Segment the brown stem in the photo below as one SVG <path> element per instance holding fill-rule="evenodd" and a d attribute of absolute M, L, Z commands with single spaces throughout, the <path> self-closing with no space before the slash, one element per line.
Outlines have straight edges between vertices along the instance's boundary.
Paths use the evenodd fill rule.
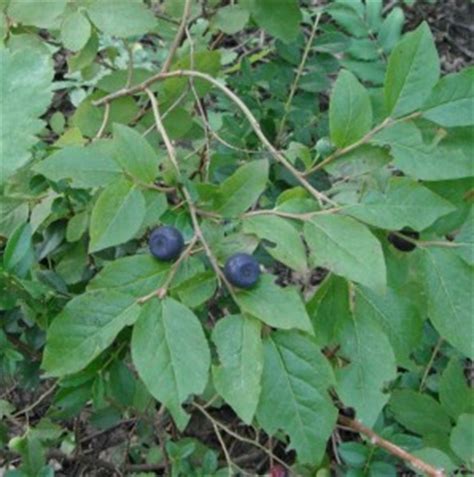
<path fill-rule="evenodd" d="M 222 92 L 235 103 L 246 117 L 259 139 L 269 151 L 275 160 L 283 165 L 293 176 L 320 204 L 326 202 L 334 206 L 339 205 L 320 192 L 311 185 L 300 171 L 293 166 L 290 161 L 273 146 L 262 131 L 260 125 L 250 110 L 240 98 L 228 88 L 210 75 L 198 71 L 188 70 L 176 70 L 169 72 L 165 72 L 157 74 L 140 84 L 130 88 L 125 88 L 114 93 L 108 95 L 93 103 L 95 106 L 99 106 L 118 98 L 125 96 L 147 91 L 148 87 L 155 82 L 176 77 L 196 77 L 205 80 L 209 82 Z"/>
<path fill-rule="evenodd" d="M 437 469 L 429 464 L 409 453 L 400 447 L 383 438 L 370 429 L 366 427 L 358 421 L 349 418 L 345 416 L 340 415 L 338 421 L 342 425 L 369 438 L 371 443 L 386 450 L 393 455 L 403 460 L 412 466 L 430 477 L 445 477 L 446 475 L 443 469 Z"/>
<path fill-rule="evenodd" d="M 418 117 L 421 113 L 416 112 L 404 117 L 394 120 L 390 117 L 386 118 L 383 122 L 376 126 L 365 135 L 359 140 L 352 144 L 341 149 L 337 150 L 321 162 L 317 164 L 312 168 L 305 172 L 304 175 L 309 175 L 323 168 L 328 164 L 332 162 L 338 158 L 352 151 L 358 147 L 370 141 L 373 137 L 375 135 L 382 130 L 399 122 L 404 121 Z"/>
<path fill-rule="evenodd" d="M 179 46 L 185 33 L 185 31 L 190 11 L 191 5 L 191 0 L 186 0 L 183 11 L 182 19 L 180 24 L 176 35 L 171 46 L 167 57 L 162 67 L 161 72 L 167 72 L 170 67 L 177 49 Z"/>
<path fill-rule="evenodd" d="M 194 236 L 186 248 L 172 266 L 169 272 L 165 281 L 161 287 L 155 290 L 148 294 L 138 298 L 137 303 L 143 304 L 155 297 L 162 299 L 167 295 L 169 287 L 178 270 L 181 263 L 190 255 L 195 244 L 197 240 L 197 236 Z"/>
<path fill-rule="evenodd" d="M 322 14 L 318 13 L 312 27 L 311 32 L 305 47 L 301 61 L 296 74 L 295 78 L 291 87 L 289 95 L 284 107 L 284 114 L 280 124 L 275 143 L 278 145 L 279 144 L 290 109 L 293 98 L 295 94 L 301 77 L 314 40 L 320 19 Z"/>
<path fill-rule="evenodd" d="M 234 295 L 233 289 L 220 268 L 218 263 L 211 250 L 205 238 L 199 223 L 196 207 L 190 193 L 184 185 L 182 185 L 181 189 L 188 206 L 192 221 L 195 234 L 197 238 L 203 246 L 207 256 L 217 276 L 218 280 L 224 283 L 233 297 Z M 174 145 L 173 145 L 163 124 L 161 117 L 157 100 L 153 93 L 147 88 L 146 92 L 149 97 L 151 102 L 157 129 L 161 136 L 166 147 L 169 159 L 175 169 L 178 179 L 181 174 Z"/>

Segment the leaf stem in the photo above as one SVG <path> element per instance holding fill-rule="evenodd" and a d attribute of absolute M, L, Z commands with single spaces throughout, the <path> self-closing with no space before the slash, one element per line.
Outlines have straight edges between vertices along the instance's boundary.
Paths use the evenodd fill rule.
<path fill-rule="evenodd" d="M 163 299 L 166 295 L 168 293 L 169 287 L 177 272 L 181 263 L 192 253 L 192 250 L 197 240 L 197 236 L 194 236 L 186 248 L 181 254 L 177 260 L 175 261 L 170 269 L 166 279 L 162 286 L 150 293 L 139 298 L 137 301 L 139 304 L 143 304 L 148 301 L 154 297 L 158 297 L 159 299 Z"/>
<path fill-rule="evenodd" d="M 254 446 L 261 450 L 267 455 L 272 458 L 284 467 L 290 472 L 292 471 L 290 467 L 281 459 L 259 442 L 240 435 L 235 432 L 231 429 L 219 421 L 214 418 L 204 407 L 193 401 L 192 405 L 202 413 L 210 422 L 215 424 L 219 428 L 231 436 L 242 442 L 244 442 Z"/>
<path fill-rule="evenodd" d="M 278 145 L 280 142 L 293 99 L 295 94 L 301 77 L 303 73 L 304 68 L 312 46 L 322 13 L 323 12 L 319 12 L 316 16 L 315 20 L 312 27 L 310 35 L 305 46 L 302 58 L 300 63 L 294 80 L 291 86 L 290 92 L 284 107 L 284 112 L 283 117 L 281 121 L 275 142 Z"/>
<path fill-rule="evenodd" d="M 255 133 L 276 161 L 286 168 L 301 185 L 317 200 L 320 205 L 325 202 L 337 207 L 338 204 L 313 187 L 304 176 L 304 174 L 294 167 L 288 159 L 273 146 L 263 132 L 260 125 L 250 110 L 245 104 L 234 92 L 217 80 L 208 74 L 192 70 L 176 70 L 171 72 L 163 72 L 151 77 L 140 84 L 127 89 L 125 88 L 108 95 L 93 103 L 95 106 L 99 106 L 118 98 L 125 96 L 147 91 L 148 87 L 155 82 L 176 77 L 196 77 L 208 81 L 235 103 L 246 117 Z"/>
<path fill-rule="evenodd" d="M 386 450 L 393 455 L 403 460 L 430 477 L 445 477 L 446 475 L 443 469 L 437 469 L 434 467 L 389 441 L 381 437 L 372 430 L 356 420 L 351 419 L 345 416 L 340 415 L 338 419 L 338 423 L 356 432 L 364 435 L 369 438 L 371 443 Z"/>
<path fill-rule="evenodd" d="M 200 226 L 195 205 L 190 193 L 184 185 L 181 185 L 181 190 L 186 201 L 187 202 L 196 237 L 203 246 L 212 267 L 216 273 L 219 282 L 223 281 L 233 298 L 234 296 L 233 289 L 223 273 L 206 240 Z M 164 143 L 168 154 L 169 159 L 176 171 L 178 178 L 180 177 L 181 173 L 177 158 L 175 149 L 162 122 L 157 101 L 153 93 L 148 89 L 145 90 L 150 99 L 158 132 L 161 134 Z"/>
<path fill-rule="evenodd" d="M 343 148 L 338 149 L 328 156 L 328 157 L 305 172 L 304 175 L 307 176 L 323 168 L 338 158 L 369 142 L 377 133 L 386 128 L 400 122 L 416 118 L 422 113 L 416 112 L 401 118 L 395 120 L 388 116 L 383 122 L 376 126 L 360 139 L 354 143 Z"/>

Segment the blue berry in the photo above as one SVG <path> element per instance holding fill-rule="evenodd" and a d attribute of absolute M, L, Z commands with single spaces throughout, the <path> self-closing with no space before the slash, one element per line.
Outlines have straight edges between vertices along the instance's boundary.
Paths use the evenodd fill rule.
<path fill-rule="evenodd" d="M 184 247 L 184 240 L 180 231 L 171 226 L 163 226 L 153 230 L 149 239 L 149 249 L 152 255 L 157 258 L 164 261 L 171 261 L 179 257 Z"/>
<path fill-rule="evenodd" d="M 410 252 L 414 250 L 416 246 L 413 242 L 406 240 L 399 236 L 403 235 L 415 240 L 419 240 L 419 233 L 415 231 L 408 229 L 403 229 L 398 232 L 399 235 L 393 233 L 389 233 L 388 238 L 389 242 L 396 248 L 401 251 L 406 252 Z"/>
<path fill-rule="evenodd" d="M 237 253 L 229 258 L 226 263 L 224 269 L 224 275 L 231 284 L 240 288 L 247 289 L 253 287 L 258 281 L 260 274 L 260 269 L 259 264 L 253 256 L 243 253 Z"/>

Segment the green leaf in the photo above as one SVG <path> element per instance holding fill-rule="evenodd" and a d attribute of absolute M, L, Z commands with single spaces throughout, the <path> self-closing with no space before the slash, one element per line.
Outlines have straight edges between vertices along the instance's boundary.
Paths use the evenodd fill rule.
<path fill-rule="evenodd" d="M 378 35 L 378 41 L 385 52 L 390 52 L 397 43 L 399 41 L 405 20 L 404 11 L 399 7 L 394 7 L 387 16 L 380 27 Z"/>
<path fill-rule="evenodd" d="M 257 235 L 266 244 L 265 249 L 271 256 L 294 270 L 302 272 L 306 271 L 308 267 L 306 257 L 306 252 L 299 233 L 290 221 L 274 215 L 260 215 L 245 218 L 243 222 L 243 229 L 245 233 Z"/>
<path fill-rule="evenodd" d="M 295 40 L 299 31 L 299 25 L 302 18 L 300 9 L 297 0 L 287 0 L 280 2 L 276 9 L 273 0 L 245 0 L 247 4 L 252 16 L 256 23 L 271 35 L 287 43 Z"/>
<path fill-rule="evenodd" d="M 81 51 L 74 55 L 68 58 L 68 64 L 70 73 L 81 70 L 86 67 L 90 65 L 94 60 L 97 54 L 99 46 L 99 41 L 98 34 L 94 31 L 93 31 L 88 41 Z"/>
<path fill-rule="evenodd" d="M 458 73 L 453 73 L 442 78 L 434 88 L 431 94 L 423 105 L 423 117 L 432 121 L 444 127 L 449 127 L 468 126 L 474 124 L 474 68 L 470 67 Z"/>
<path fill-rule="evenodd" d="M 338 341 L 342 348 L 338 354 L 350 363 L 336 371 L 337 384 L 336 389 L 339 396 L 346 406 L 353 407 L 356 412 L 356 418 L 370 428 L 375 422 L 379 414 L 389 399 L 389 394 L 384 391 L 384 387 L 396 377 L 396 360 L 389 341 L 380 324 L 371 316 L 365 313 L 361 307 L 356 305 L 355 310 L 338 335 Z"/>
<path fill-rule="evenodd" d="M 63 179 L 69 180 L 72 187 L 81 188 L 86 188 L 104 186 L 119 178 L 122 175 L 120 167 L 112 158 L 112 142 L 103 140 L 95 142 L 86 147 L 67 147 L 51 155 L 34 166 L 33 170 L 53 181 L 59 181 Z"/>
<path fill-rule="evenodd" d="M 429 247 L 423 250 L 422 264 L 424 273 L 424 285 L 428 303 L 427 313 L 436 330 L 444 338 L 452 345 L 469 358 L 474 359 L 474 349 L 472 345 L 472 335 L 466 331 L 474 328 L 474 316 L 472 312 L 472 287 L 474 275 L 474 270 L 450 249 Z"/>
<path fill-rule="evenodd" d="M 80 371 L 84 368 L 113 342 L 118 333 L 126 326 L 132 325 L 137 318 L 140 308 L 135 302 L 135 298 L 112 290 L 97 290 L 77 296 L 67 304 L 63 311 L 55 318 L 48 330 L 42 366 L 50 376 L 62 376 Z"/>
<path fill-rule="evenodd" d="M 72 217 L 68 222 L 66 229 L 66 240 L 69 242 L 74 242 L 80 240 L 81 238 L 87 230 L 89 225 L 89 221 L 90 215 L 88 211 L 82 211 Z"/>
<path fill-rule="evenodd" d="M 439 400 L 446 411 L 453 419 L 457 420 L 461 414 L 468 413 L 474 413 L 474 389 L 468 386 L 466 377 L 464 374 L 464 369 L 459 359 L 452 357 L 442 374 L 439 384 Z"/>
<path fill-rule="evenodd" d="M 195 52 L 192 58 L 188 55 L 181 58 L 172 64 L 171 70 L 190 69 L 202 72 L 214 77 L 218 74 L 221 64 L 221 59 L 220 52 L 216 50 L 211 51 L 205 50 Z M 163 82 L 163 90 L 164 96 L 168 102 L 173 103 L 187 88 L 190 81 L 186 78 L 171 78 Z M 194 78 L 193 82 L 197 93 L 200 97 L 204 95 L 212 89 L 212 85 L 208 81 Z"/>
<path fill-rule="evenodd" d="M 450 438 L 450 443 L 453 450 L 463 461 L 470 469 L 474 468 L 474 414 L 464 414 L 459 417 L 456 425 L 453 429 Z"/>
<path fill-rule="evenodd" d="M 61 27 L 61 39 L 66 49 L 67 48 L 74 52 L 81 50 L 87 43 L 90 37 L 92 29 L 89 20 L 79 11 L 75 11 L 64 18 Z"/>
<path fill-rule="evenodd" d="M 7 12 L 9 17 L 13 20 L 22 24 L 35 26 L 39 28 L 51 28 L 57 25 L 57 21 L 66 8 L 67 0 L 38 0 L 34 2 L 26 2 L 23 0 L 10 0 Z"/>
<path fill-rule="evenodd" d="M 0 52 L 0 89 L 2 96 L 0 103 L 0 121 L 2 125 L 0 139 L 0 149 L 2 153 L 2 165 L 0 175 L 0 185 L 19 168 L 27 163 L 31 157 L 30 149 L 37 141 L 36 135 L 43 129 L 44 122 L 38 118 L 44 114 L 50 103 L 52 96 L 51 86 L 54 73 L 50 58 L 39 54 L 35 50 L 23 49 L 11 54 L 8 49 L 2 48 Z M 29 3 L 27 8 L 36 8 Z"/>
<path fill-rule="evenodd" d="M 205 336 L 198 318 L 185 306 L 169 297 L 161 302 L 157 299 L 152 299 L 144 305 L 133 331 L 131 348 L 133 361 L 141 378 L 154 397 L 168 408 L 181 429 L 186 425 L 188 417 L 181 407 L 181 403 L 185 401 L 191 394 L 199 394 L 203 392 L 207 382 L 210 363 L 210 352 Z"/>
<path fill-rule="evenodd" d="M 206 271 L 202 272 L 199 272 L 191 276 L 187 279 L 171 289 L 172 293 L 177 295 L 182 303 L 191 308 L 197 308 L 211 298 L 215 293 L 217 285 L 215 271 Z"/>
<path fill-rule="evenodd" d="M 22 200 L 12 197 L 8 197 L 3 194 L 0 198 L 0 236 L 9 237 L 17 227 L 27 221 L 29 209 L 28 204 Z"/>
<path fill-rule="evenodd" d="M 219 29 L 225 33 L 231 35 L 236 33 L 243 29 L 247 23 L 249 18 L 249 11 L 238 5 L 227 5 L 227 6 L 219 8 L 216 13 L 212 23 L 213 27 Z"/>
<path fill-rule="evenodd" d="M 337 417 L 337 412 L 327 391 L 334 383 L 334 379 L 331 367 L 312 338 L 294 331 L 286 332 L 279 331 L 271 334 L 264 340 L 264 367 L 262 379 L 262 390 L 257 415 L 258 421 L 269 434 L 274 434 L 281 429 L 290 435 L 290 448 L 296 449 L 299 463 L 318 464 L 323 458 L 328 440 L 334 427 Z"/>
<path fill-rule="evenodd" d="M 92 21 L 97 27 L 101 31 L 109 35 L 121 37 L 139 36 L 149 32 L 156 25 L 156 21 L 151 11 L 143 4 L 142 0 L 129 0 L 125 2 L 117 2 L 114 0 L 95 0 L 87 6 L 87 11 Z"/>
<path fill-rule="evenodd" d="M 388 151 L 380 147 L 376 147 L 369 144 L 365 144 L 356 148 L 348 153 L 343 155 L 333 162 L 328 163 L 324 168 L 324 170 L 335 176 L 349 176 L 354 177 L 376 171 L 386 165 L 391 161 L 391 157 Z"/>
<path fill-rule="evenodd" d="M 308 314 L 312 320 L 316 342 L 321 346 L 336 346 L 338 343 L 337 339 L 350 315 L 349 292 L 348 282 L 344 279 L 332 274 L 330 274 L 318 288 L 316 292 L 307 305 Z"/>
<path fill-rule="evenodd" d="M 420 435 L 441 433 L 445 434 L 449 433 L 451 429 L 451 425 L 449 417 L 440 404 L 427 394 L 423 394 L 412 390 L 404 389 L 406 390 L 397 390 L 392 393 L 389 406 L 391 411 L 394 415 L 396 420 L 409 430 Z"/>
<path fill-rule="evenodd" d="M 124 170 L 129 173 L 132 177 L 147 183 L 151 183 L 158 176 L 158 158 L 154 150 L 145 138 L 135 130 L 123 125 L 118 124 L 114 124 L 113 128 L 114 136 L 114 157 Z"/>
<path fill-rule="evenodd" d="M 244 212 L 256 202 L 265 189 L 268 178 L 268 172 L 269 168 L 268 161 L 264 160 L 256 160 L 248 163 L 242 166 L 233 174 L 220 184 L 218 195 L 212 209 L 226 217 L 234 216 Z"/>
<path fill-rule="evenodd" d="M 427 24 L 424 22 L 414 31 L 406 34 L 403 38 L 395 47 L 389 58 L 386 76 L 384 84 L 385 98 L 388 111 L 392 117 L 399 117 L 412 112 L 420 108 L 430 94 L 433 87 L 438 81 L 440 70 L 439 59 L 431 32 Z"/>
<path fill-rule="evenodd" d="M 343 69 L 339 74 L 330 99 L 329 119 L 331 140 L 337 147 L 342 148 L 352 144 L 361 138 L 371 129 L 372 123 L 372 108 L 368 92 L 351 72 Z"/>
<path fill-rule="evenodd" d="M 32 231 L 29 223 L 25 223 L 16 228 L 10 237 L 5 248 L 3 258 L 3 263 L 5 270 L 23 279 L 27 274 L 35 260 L 35 255 L 32 242 Z"/>
<path fill-rule="evenodd" d="M 462 257 L 469 265 L 474 266 L 474 207 L 471 206 L 469 213 L 465 221 L 455 239 L 455 242 L 461 246 L 455 249 L 458 255 Z"/>
<path fill-rule="evenodd" d="M 170 269 L 170 264 L 157 260 L 149 254 L 141 254 L 117 259 L 107 264 L 89 283 L 87 289 L 88 291 L 97 290 L 113 290 L 121 293 L 128 294 L 136 298 L 143 296 L 157 289 L 163 284 Z"/>
<path fill-rule="evenodd" d="M 361 203 L 344 208 L 342 212 L 373 226 L 390 230 L 395 230 L 409 227 L 415 230 L 422 230 L 428 227 L 440 217 L 454 211 L 455 207 L 447 201 L 419 183 L 407 178 L 394 177 L 389 180 L 386 191 L 382 192 L 371 190 L 362 197 Z"/>
<path fill-rule="evenodd" d="M 368 26 L 364 19 L 358 6 L 361 6 L 360 2 L 356 2 L 352 1 L 352 3 L 348 2 L 339 2 L 328 5 L 327 9 L 327 13 L 340 25 L 349 33 L 357 38 L 363 38 L 369 36 L 369 31 Z"/>
<path fill-rule="evenodd" d="M 270 326 L 283 329 L 298 329 L 312 333 L 312 326 L 301 298 L 295 288 L 291 287 L 282 288 L 274 283 L 274 277 L 267 275 L 263 275 L 255 287 L 248 290 L 236 290 L 236 297 L 237 302 L 242 311 L 251 315 L 259 319 Z"/>
<path fill-rule="evenodd" d="M 371 142 L 378 145 L 386 145 L 390 146 L 395 166 L 406 174 L 422 180 L 434 181 L 469 177 L 474 175 L 470 148 L 472 144 L 469 131 L 459 130 L 450 134 L 437 145 L 433 144 L 428 145 L 423 142 L 421 131 L 412 122 L 396 123 L 375 135 Z"/>
<path fill-rule="evenodd" d="M 384 291 L 386 284 L 386 272 L 384 258 L 381 246 L 377 239 L 371 233 L 368 228 L 351 218 L 334 215 L 320 215 L 313 218 L 305 223 L 304 230 L 304 235 L 311 252 L 314 265 L 324 267 L 329 269 L 338 275 L 345 277 L 380 292 Z"/>
<path fill-rule="evenodd" d="M 410 355 L 422 338 L 423 322 L 416 306 L 409 301 L 405 296 L 391 288 L 387 289 L 385 294 L 378 294 L 364 287 L 357 287 L 356 298 L 356 305 L 358 310 L 361 314 L 365 314 L 377 321 L 382 327 L 390 341 L 399 365 L 409 369 L 410 367 Z"/>
<path fill-rule="evenodd" d="M 230 405 L 241 419 L 247 424 L 251 423 L 257 408 L 261 389 L 261 378 L 263 367 L 263 347 L 260 335 L 262 324 L 253 318 L 240 315 L 230 315 L 218 321 L 213 330 L 212 338 L 217 348 L 220 364 L 212 368 L 213 380 L 216 390 Z"/>
<path fill-rule="evenodd" d="M 103 190 L 93 208 L 91 217 L 90 228 L 90 235 L 91 239 L 88 252 L 92 253 L 106 248 L 124 243 L 133 238 L 140 228 L 145 216 L 146 210 L 146 204 L 142 193 L 136 186 L 123 179 L 113 183 Z"/>
<path fill-rule="evenodd" d="M 438 449 L 430 447 L 426 447 L 421 449 L 413 451 L 412 454 L 427 463 L 437 468 L 442 469 L 450 475 L 454 475 L 454 473 L 457 467 L 452 461 L 450 457 L 446 453 L 441 451 Z M 422 475 L 418 470 L 417 475 Z M 413 468 L 414 472 L 418 469 Z"/>

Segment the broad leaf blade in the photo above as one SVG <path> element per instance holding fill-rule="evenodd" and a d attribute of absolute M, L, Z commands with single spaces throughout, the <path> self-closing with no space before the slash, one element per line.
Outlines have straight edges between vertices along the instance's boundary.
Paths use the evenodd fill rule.
<path fill-rule="evenodd" d="M 125 180 L 119 180 L 106 188 L 100 195 L 93 209 L 91 217 L 90 230 L 91 241 L 89 247 L 89 252 L 95 252 L 105 248 L 121 244 L 133 238 L 140 228 L 145 216 L 146 210 L 145 200 L 140 190 L 134 185 Z"/>
<path fill-rule="evenodd" d="M 304 224 L 304 235 L 311 252 L 314 264 L 327 268 L 339 275 L 364 285 L 377 291 L 384 291 L 386 283 L 386 273 L 384 257 L 380 243 L 364 225 L 348 217 L 333 215 L 319 215 Z"/>
<path fill-rule="evenodd" d="M 472 335 L 467 331 L 473 329 L 474 323 L 474 316 L 472 312 L 472 288 L 474 277 L 474 270 L 451 250 L 433 247 L 424 250 L 422 261 L 424 272 L 424 282 L 425 290 L 428 300 L 428 316 L 439 334 L 462 353 L 470 359 L 474 359 L 474 347 L 472 343 Z"/>
<path fill-rule="evenodd" d="M 428 119 L 444 127 L 451 127 L 468 126 L 474 124 L 474 68 L 470 67 L 460 72 L 448 75 L 442 78 L 434 88 L 431 94 L 423 105 L 423 116 Z"/>
<path fill-rule="evenodd" d="M 269 215 L 260 215 L 246 218 L 243 222 L 243 228 L 244 232 L 257 235 L 260 239 L 265 240 L 268 244 L 265 248 L 272 257 L 293 269 L 302 272 L 306 271 L 308 267 L 307 265 L 306 252 L 302 241 L 300 235 L 294 226 L 288 221 L 280 217 Z"/>
<path fill-rule="evenodd" d="M 420 435 L 439 434 L 445 434 L 449 433 L 451 426 L 449 417 L 440 404 L 429 395 L 421 393 L 408 389 L 394 391 L 390 400 L 390 409 L 401 424 L 411 431 Z"/>
<path fill-rule="evenodd" d="M 338 394 L 346 406 L 353 407 L 356 412 L 356 418 L 368 426 L 372 426 L 389 398 L 388 394 L 384 392 L 384 387 L 396 377 L 396 361 L 389 341 L 380 324 L 364 312 L 361 308 L 356 306 L 355 312 L 338 336 L 341 347 L 339 354 L 345 358 L 349 363 L 336 372 Z"/>
<path fill-rule="evenodd" d="M 81 370 L 110 345 L 121 330 L 126 326 L 132 325 L 138 316 L 139 308 L 133 297 L 111 290 L 99 290 L 83 294 L 70 301 L 65 308 L 54 320 L 48 330 L 46 346 L 43 361 L 43 368 L 52 376 L 61 376 L 74 373 Z"/>
<path fill-rule="evenodd" d="M 228 178 L 220 185 L 219 190 L 218 197 L 215 202 L 214 209 L 224 216 L 228 217 L 237 215 L 244 212 L 256 202 L 265 189 L 268 178 L 268 172 L 269 168 L 268 161 L 264 160 L 253 161 L 240 167 L 237 171 Z"/>
<path fill-rule="evenodd" d="M 265 274 L 260 279 L 258 283 L 254 288 L 247 290 L 238 290 L 236 293 L 237 302 L 243 312 L 247 313 L 257 318 L 270 326 L 283 329 L 298 329 L 312 333 L 312 326 L 301 298 L 295 288 L 291 287 L 282 288 L 274 283 L 274 278 Z"/>
<path fill-rule="evenodd" d="M 169 271 L 170 267 L 169 263 L 159 261 L 147 254 L 119 258 L 109 263 L 89 282 L 87 290 L 113 290 L 136 297 L 145 295 L 159 288 L 163 283 Z"/>
<path fill-rule="evenodd" d="M 274 434 L 280 428 L 289 434 L 292 448 L 298 453 L 298 458 L 302 463 L 319 464 L 324 454 L 326 445 L 335 424 L 337 412 L 327 391 L 334 382 L 333 371 L 313 339 L 293 331 L 288 332 L 278 331 L 268 336 L 264 343 L 264 368 L 262 380 L 262 391 L 257 416 L 263 428 L 270 434 Z"/>
<path fill-rule="evenodd" d="M 258 24 L 271 35 L 287 43 L 293 41 L 297 36 L 299 29 L 299 24 L 301 20 L 301 12 L 297 0 L 287 0 L 279 3 L 276 9 L 273 0 L 248 0 L 245 2 L 249 5 L 252 16 Z"/>
<path fill-rule="evenodd" d="M 220 362 L 220 366 L 213 366 L 213 381 L 217 391 L 231 406 L 242 420 L 247 424 L 251 423 L 257 408 L 261 389 L 260 381 L 263 368 L 263 347 L 260 335 L 261 325 L 258 321 L 248 316 L 232 315 L 218 321 L 213 331 L 212 338 L 217 348 Z"/>
<path fill-rule="evenodd" d="M 121 166 L 127 172 L 134 178 L 146 183 L 150 183 L 155 179 L 158 174 L 158 158 L 151 146 L 143 136 L 133 129 L 123 125 L 118 124 L 114 124 L 113 130 L 114 134 L 114 157 Z"/>
<path fill-rule="evenodd" d="M 34 170 L 39 173 L 54 181 L 59 181 L 65 179 L 69 180 L 72 187 L 81 188 L 88 188 L 104 186 L 121 177 L 122 173 L 119 165 L 113 160 L 112 153 L 112 143 L 109 141 L 97 141 L 89 146 L 83 147 L 71 146 L 54 153 L 34 166 Z"/>
<path fill-rule="evenodd" d="M 352 73 L 346 70 L 342 70 L 338 77 L 331 95 L 329 112 L 330 132 L 332 142 L 338 147 L 342 148 L 354 143 L 365 135 L 370 129 L 372 125 L 372 108 L 368 92 L 360 83 Z"/>
<path fill-rule="evenodd" d="M 455 207 L 447 201 L 419 183 L 406 178 L 393 178 L 389 181 L 387 189 L 384 193 L 377 191 L 370 191 L 362 198 L 361 203 L 344 208 L 343 212 L 371 225 L 389 230 L 397 230 L 407 227 L 417 230 L 422 230 L 428 227 L 440 217 L 454 211 Z"/>
<path fill-rule="evenodd" d="M 2 125 L 0 133 L 0 150 L 2 154 L 0 177 L 0 185 L 19 168 L 27 163 L 31 158 L 30 149 L 37 141 L 36 135 L 42 130 L 44 122 L 38 118 L 46 111 L 52 97 L 51 86 L 54 72 L 49 57 L 38 54 L 35 50 L 19 50 L 13 53 L 3 47 L 0 51 L 0 89 L 2 96 L 0 103 L 0 121 Z"/>
<path fill-rule="evenodd" d="M 130 0 L 118 2 L 114 0 L 97 0 L 87 5 L 87 12 L 94 24 L 103 32 L 109 35 L 123 37 L 137 36 L 142 35 L 152 30 L 156 23 L 156 21 L 152 13 L 141 0 Z"/>
<path fill-rule="evenodd" d="M 192 394 L 199 394 L 203 392 L 207 382 L 210 363 L 210 353 L 207 341 L 198 318 L 186 307 L 173 299 L 168 298 L 161 302 L 157 299 L 152 299 L 143 306 L 140 316 L 134 327 L 131 346 L 133 361 L 141 378 L 153 396 L 169 409 L 181 429 L 185 426 L 189 417 L 181 408 L 181 404 Z"/>
<path fill-rule="evenodd" d="M 384 86 L 386 104 L 389 114 L 394 117 L 399 117 L 419 109 L 430 94 L 431 90 L 438 80 L 440 71 L 439 60 L 433 38 L 427 23 L 423 23 L 414 31 L 406 34 L 402 40 L 396 45 L 389 59 Z"/>

